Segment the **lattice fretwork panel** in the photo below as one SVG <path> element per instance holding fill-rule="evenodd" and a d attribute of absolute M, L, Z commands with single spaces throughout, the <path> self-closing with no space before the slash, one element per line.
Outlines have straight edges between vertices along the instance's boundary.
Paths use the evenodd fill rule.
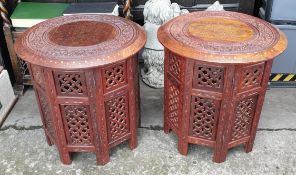
<path fill-rule="evenodd" d="M 114 98 L 110 100 L 105 103 L 106 107 L 106 115 L 108 124 L 108 132 L 109 130 L 108 137 L 109 143 L 110 143 L 119 139 L 129 133 L 130 129 L 129 128 L 129 122 L 128 103 L 128 99 L 127 94 L 125 94 L 118 97 Z"/>
<path fill-rule="evenodd" d="M 264 67 L 264 63 L 262 63 L 252 66 L 245 67 L 242 72 L 242 77 L 241 88 L 242 90 L 257 87 L 259 87 L 261 84 L 262 79 L 263 75 Z"/>
<path fill-rule="evenodd" d="M 181 78 L 181 73 L 183 64 L 182 59 L 181 59 L 175 55 L 171 54 L 170 53 L 169 62 L 168 69 L 171 74 L 176 78 L 180 80 Z"/>
<path fill-rule="evenodd" d="M 127 83 L 126 63 L 119 63 L 121 64 L 113 65 L 105 69 L 103 69 L 104 81 L 104 85 L 105 91 L 110 91 L 118 88 Z"/>
<path fill-rule="evenodd" d="M 29 72 L 27 63 L 23 60 L 18 58 L 18 60 L 22 76 L 22 78 L 27 78 L 25 77 L 30 75 L 30 73 Z"/>
<path fill-rule="evenodd" d="M 192 136 L 206 139 L 211 140 L 215 140 L 216 134 L 217 121 L 218 119 L 219 108 L 218 104 L 214 100 L 210 99 L 203 98 L 195 96 L 192 96 L 191 105 L 191 130 Z"/>
<path fill-rule="evenodd" d="M 67 141 L 69 145 L 92 145 L 93 141 L 92 140 L 91 129 L 92 131 L 90 119 L 89 115 L 90 115 L 88 106 L 82 105 L 62 105 L 61 108 L 63 116 L 63 120 L 67 137 Z"/>
<path fill-rule="evenodd" d="M 87 89 L 85 81 L 85 77 L 84 73 L 80 72 L 55 72 L 55 75 L 56 87 L 58 95 L 67 96 L 86 96 L 87 94 Z"/>
<path fill-rule="evenodd" d="M 253 118 L 256 108 L 257 100 L 257 96 L 252 96 L 254 97 L 249 97 L 242 100 L 238 102 L 236 107 L 235 110 L 235 119 L 232 134 L 232 140 L 236 140 L 244 137 L 249 135 L 252 123 Z"/>
<path fill-rule="evenodd" d="M 194 67 L 193 86 L 193 88 L 204 89 L 210 90 L 209 89 L 217 91 L 222 91 L 223 87 L 224 73 L 224 69 L 220 67 L 209 66 L 207 65 L 203 65 L 196 63 Z"/>
<path fill-rule="evenodd" d="M 42 111 L 42 115 L 44 119 L 44 123 L 43 123 L 45 130 L 47 130 L 48 133 L 50 138 L 54 143 L 55 141 L 55 132 L 54 125 L 52 117 L 51 112 L 48 101 L 46 97 L 41 91 L 36 89 L 39 97 L 41 110 Z"/>
<path fill-rule="evenodd" d="M 168 119 L 172 125 L 178 129 L 179 113 L 180 99 L 180 92 L 177 86 L 172 83 L 171 80 L 168 80 L 168 99 Z"/>
<path fill-rule="evenodd" d="M 45 88 L 44 86 L 44 82 L 43 71 L 41 67 L 33 65 L 31 65 L 31 67 L 33 78 L 36 83 L 37 84 L 44 89 Z"/>

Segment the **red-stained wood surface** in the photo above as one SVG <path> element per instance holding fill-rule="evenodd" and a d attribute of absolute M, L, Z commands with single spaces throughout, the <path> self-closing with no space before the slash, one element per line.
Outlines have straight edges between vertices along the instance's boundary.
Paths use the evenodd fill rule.
<path fill-rule="evenodd" d="M 188 144 L 192 143 L 213 148 L 213 161 L 218 163 L 225 162 L 228 149 L 244 143 L 246 152 L 250 152 L 253 146 L 270 73 L 273 59 L 285 50 L 287 43 L 285 36 L 270 24 L 254 17 L 234 12 L 197 12 L 175 18 L 159 28 L 158 37 L 165 48 L 165 62 L 164 125 L 164 132 L 168 133 L 171 129 L 178 137 L 178 149 L 181 154 L 186 155 L 188 151 Z"/>
<path fill-rule="evenodd" d="M 109 162 L 109 149 L 128 140 L 130 149 L 134 149 L 137 145 L 137 130 L 139 113 L 138 104 L 139 100 L 137 54 L 144 45 L 146 38 L 145 32 L 136 24 L 123 18 L 106 15 L 74 15 L 65 17 L 59 17 L 41 23 L 29 29 L 16 41 L 15 49 L 19 57 L 27 62 L 31 74 L 47 142 L 51 145 L 56 145 L 59 152 L 62 163 L 71 164 L 71 152 L 96 152 L 97 164 L 103 165 Z"/>

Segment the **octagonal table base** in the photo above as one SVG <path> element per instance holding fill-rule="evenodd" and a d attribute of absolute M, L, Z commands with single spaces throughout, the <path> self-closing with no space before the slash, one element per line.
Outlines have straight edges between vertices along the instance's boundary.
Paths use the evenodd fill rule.
<path fill-rule="evenodd" d="M 165 54 L 165 81 L 164 132 L 167 133 L 171 130 L 178 136 L 178 149 L 181 154 L 186 155 L 188 151 L 188 144 L 191 143 L 210 147 L 214 149 L 213 161 L 219 163 L 226 160 L 228 149 L 243 144 L 246 152 L 252 151 L 255 136 L 267 86 L 273 60 L 251 64 L 242 64 L 238 65 L 232 64 L 225 65 L 216 63 L 207 63 L 182 57 L 175 54 L 166 49 Z"/>
<path fill-rule="evenodd" d="M 137 145 L 136 133 L 138 113 L 138 73 L 136 55 L 125 60 L 101 67 L 84 69 L 70 70 L 53 69 L 39 66 L 28 63 L 32 77 L 39 107 L 47 141 L 49 145 L 56 145 L 60 154 L 61 161 L 65 164 L 71 164 L 70 152 L 92 152 L 96 153 L 97 163 L 101 165 L 106 164 L 109 160 L 109 149 L 127 140 L 131 149 L 134 149 Z"/>

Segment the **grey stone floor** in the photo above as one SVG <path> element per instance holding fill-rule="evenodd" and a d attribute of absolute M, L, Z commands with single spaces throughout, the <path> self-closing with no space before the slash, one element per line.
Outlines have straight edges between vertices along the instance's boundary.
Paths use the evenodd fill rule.
<path fill-rule="evenodd" d="M 138 146 L 135 150 L 130 151 L 127 144 L 123 144 L 111 150 L 110 156 L 111 162 L 104 166 L 96 166 L 94 153 L 77 153 L 73 154 L 73 164 L 66 166 L 61 164 L 55 146 L 49 147 L 46 142 L 44 136 L 33 91 L 32 89 L 27 90 L 24 96 L 20 98 L 0 130 L 0 175 L 37 174 L 59 174 L 63 175 L 72 174 L 82 175 L 95 174 L 163 174 L 233 174 L 237 175 L 244 174 L 272 174 L 276 175 L 285 174 L 296 174 L 296 110 L 295 106 L 296 100 L 296 89 L 288 89 L 278 88 L 268 90 L 261 117 L 253 151 L 247 155 L 244 151 L 242 147 L 237 147 L 230 150 L 226 162 L 218 164 L 212 162 L 212 150 L 201 146 L 194 145 L 190 145 L 188 156 L 181 156 L 177 151 L 177 139 L 175 135 L 171 133 L 166 135 L 161 131 L 163 119 L 162 111 L 163 97 L 162 89 L 154 90 L 141 83 L 141 102 L 142 126 L 138 131 Z"/>

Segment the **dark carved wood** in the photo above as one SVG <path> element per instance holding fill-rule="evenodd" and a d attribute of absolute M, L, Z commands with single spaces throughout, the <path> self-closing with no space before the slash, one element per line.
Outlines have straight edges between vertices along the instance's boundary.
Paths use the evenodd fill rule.
<path fill-rule="evenodd" d="M 60 154 L 61 160 L 64 164 L 71 164 L 70 152 L 95 152 L 97 157 L 97 163 L 103 165 L 109 161 L 109 149 L 127 140 L 130 148 L 134 149 L 137 145 L 138 107 L 138 82 L 137 53 L 143 47 L 146 40 L 145 32 L 135 23 L 120 17 L 104 15 L 77 15 L 57 18 L 43 22 L 31 28 L 15 41 L 15 49 L 18 56 L 26 61 L 32 77 L 47 141 L 49 145 L 55 144 Z"/>
<path fill-rule="evenodd" d="M 224 6 L 225 10 L 230 11 L 235 11 L 244 13 L 252 15 L 254 14 L 254 7 L 257 2 L 258 4 L 258 1 L 252 0 L 220 0 L 219 2 Z M 208 7 L 213 4 L 216 0 L 171 0 L 172 3 L 178 3 L 181 7 L 182 8 L 188 9 L 190 12 L 201 11 L 205 10 Z M 144 19 L 143 12 L 145 3 L 149 0 L 133 0 L 132 5 L 131 12 L 133 16 L 133 20 L 142 23 Z M 121 5 L 120 7 L 120 11 L 121 15 L 124 15 L 123 10 L 126 6 L 126 5 L 125 1 L 119 1 L 117 2 Z"/>
<path fill-rule="evenodd" d="M 7 3 L 6 5 L 6 0 L 1 0 L 0 3 L 0 10 L 2 21 L 3 19 L 4 26 L 8 26 L 11 25 L 11 22 L 8 16 L 9 16 L 9 15 L 8 11 L 6 7 Z"/>
<path fill-rule="evenodd" d="M 132 0 L 125 0 L 125 3 L 124 1 L 122 12 L 124 17 L 130 19 L 133 17 L 132 13 L 131 12 L 132 4 Z"/>
<path fill-rule="evenodd" d="M 225 162 L 228 149 L 244 143 L 246 152 L 251 152 L 261 111 L 273 59 L 287 48 L 287 41 L 284 34 L 265 21 L 248 15 L 234 12 L 197 12 L 176 18 L 161 26 L 158 32 L 158 38 L 165 48 L 165 67 L 164 120 L 164 132 L 174 131 L 178 137 L 178 149 L 181 154 L 186 155 L 188 151 L 188 143 L 203 145 L 214 149 L 213 162 Z"/>
<path fill-rule="evenodd" d="M 14 40 L 18 37 L 23 33 L 24 29 L 15 29 L 11 26 L 11 22 L 9 18 L 10 14 L 12 14 L 13 10 L 17 4 L 17 0 L 8 1 L 6 0 L 1 0 L 0 3 L 1 17 L 3 21 L 4 27 L 5 38 L 12 68 L 15 80 L 15 92 L 18 94 L 22 94 L 23 92 L 24 85 L 32 85 L 31 78 L 28 68 L 25 62 L 24 62 L 16 56 L 13 46 Z M 119 9 L 120 15 L 138 22 L 138 23 L 143 24 L 143 13 L 144 5 L 147 0 L 117 0 L 117 2 L 120 7 Z M 250 0 L 220 0 L 220 3 L 223 4 L 226 10 L 244 12 L 242 13 L 253 14 L 254 8 L 254 4 L 260 1 Z M 191 12 L 204 10 L 209 6 L 217 0 L 172 0 L 172 3 L 175 2 L 182 6 L 180 8 L 186 8 Z M 23 0 L 23 2 L 51 2 L 68 3 L 91 2 L 105 2 L 116 1 L 116 0 L 41 0 Z M 3 50 L 7 48 L 2 46 Z"/>
<path fill-rule="evenodd" d="M 14 85 L 14 89 L 16 94 L 21 95 L 23 94 L 24 85 L 32 85 L 31 78 L 27 65 L 23 60 L 19 59 L 15 53 L 13 46 L 14 42 L 14 40 L 18 37 L 23 33 L 25 29 L 13 28 L 9 17 L 12 13 L 17 3 L 17 0 L 10 1 L 2 0 L 0 2 L 1 18 L 3 22 L 3 31 L 5 36 L 5 40 L 7 45 L 7 48 L 2 47 L 2 49 L 6 49 L 8 50 L 13 73 L 15 81 Z M 41 0 L 43 1 L 37 0 L 25 0 L 22 2 L 54 2 L 65 3 L 92 2 L 111 2 L 108 0 Z M 128 10 L 130 11 L 128 6 Z"/>
<path fill-rule="evenodd" d="M 3 21 L 3 30 L 7 47 L 9 53 L 10 61 L 12 68 L 12 69 L 14 76 L 15 82 L 14 89 L 17 95 L 18 94 L 22 94 L 24 86 L 24 85 L 28 84 L 31 85 L 31 77 L 30 77 L 27 65 L 23 61 L 18 58 L 15 52 L 13 47 L 14 39 L 15 39 L 19 36 L 22 31 L 14 31 L 11 25 L 11 21 L 9 17 L 10 16 L 12 7 L 9 7 L 9 5 L 13 7 L 16 1 L 11 1 L 1 0 L 0 3 L 1 17 Z M 1 49 L 7 49 L 5 48 L 1 47 L 3 48 Z"/>

